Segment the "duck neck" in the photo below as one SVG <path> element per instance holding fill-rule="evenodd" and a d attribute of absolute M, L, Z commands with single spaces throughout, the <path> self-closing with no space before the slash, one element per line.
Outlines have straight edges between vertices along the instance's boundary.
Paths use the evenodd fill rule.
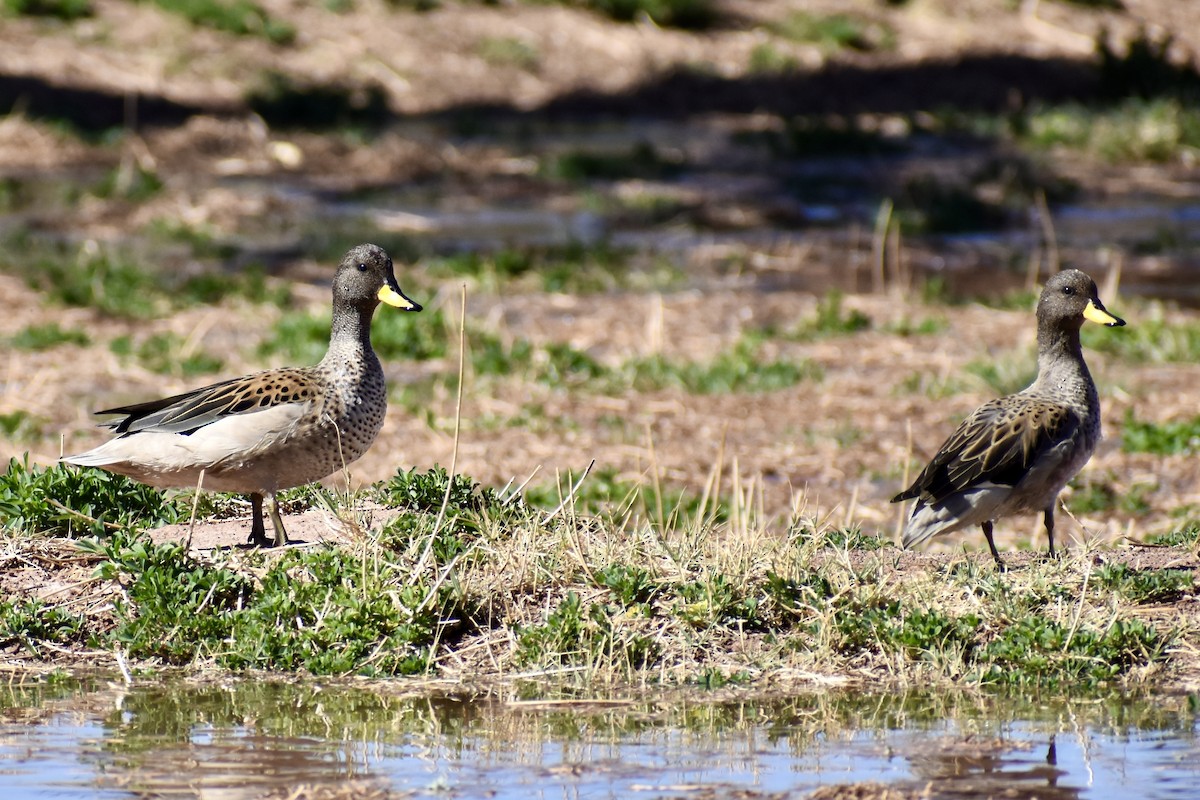
<path fill-rule="evenodd" d="M 1033 389 L 1067 399 L 1080 399 L 1090 407 L 1096 407 L 1098 403 L 1095 387 L 1083 356 L 1080 340 L 1079 327 L 1040 325 L 1038 340 L 1038 374 Z"/>
<path fill-rule="evenodd" d="M 370 338 L 370 325 L 375 307 L 341 306 L 334 309 L 329 348 L 323 360 L 323 364 L 342 363 L 360 359 L 369 354 L 373 354 Z"/>

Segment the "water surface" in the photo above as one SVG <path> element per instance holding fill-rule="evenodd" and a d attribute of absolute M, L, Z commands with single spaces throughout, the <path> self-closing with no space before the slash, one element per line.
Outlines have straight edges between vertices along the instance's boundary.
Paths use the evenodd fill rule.
<path fill-rule="evenodd" d="M 772 698 L 734 698 L 698 689 L 607 701 L 532 701 L 497 695 L 447 696 L 402 683 L 373 686 L 236 682 L 225 684 L 158 683 L 128 687 L 102 681 L 6 687 L 0 694 L 0 798 L 23 798 L 288 797 L 303 789 L 349 797 L 488 798 L 800 798 L 831 787 L 863 783 L 946 798 L 1194 798 L 1200 793 L 1200 749 L 1195 698 L 1162 697 L 1032 701 L 975 694 L 824 692 Z"/>

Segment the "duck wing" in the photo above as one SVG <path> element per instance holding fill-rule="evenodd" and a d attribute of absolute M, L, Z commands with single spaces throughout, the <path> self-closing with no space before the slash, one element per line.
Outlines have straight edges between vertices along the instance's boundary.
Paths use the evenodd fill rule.
<path fill-rule="evenodd" d="M 315 399 L 321 392 L 320 383 L 310 371 L 299 369 L 277 369 L 213 384 L 188 392 L 157 400 L 99 411 L 98 415 L 119 414 L 123 417 L 100 423 L 123 435 L 146 431 L 190 434 L 203 427 L 230 416 L 255 412 L 293 403 L 302 403 Z"/>
<path fill-rule="evenodd" d="M 1079 416 L 1070 408 L 1059 403 L 1018 395 L 1012 395 L 983 405 L 961 423 L 909 488 L 895 497 L 892 502 L 916 498 L 928 504 L 940 502 L 957 493 L 985 484 L 1011 487 L 1020 482 L 1045 453 L 1072 436 L 1082 423 Z"/>

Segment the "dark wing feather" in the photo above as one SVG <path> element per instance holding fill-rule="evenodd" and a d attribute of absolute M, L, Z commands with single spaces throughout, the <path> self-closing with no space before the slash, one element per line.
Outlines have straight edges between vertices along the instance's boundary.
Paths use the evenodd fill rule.
<path fill-rule="evenodd" d="M 100 423 L 121 435 L 150 430 L 188 434 L 225 416 L 256 411 L 270 406 L 310 400 L 319 394 L 320 389 L 313 377 L 302 370 L 280 369 L 225 381 L 185 393 L 153 401 L 95 412 L 99 414 L 123 414 L 123 418 Z"/>
<path fill-rule="evenodd" d="M 937 503 L 956 493 L 983 483 L 1013 486 L 1019 482 L 1042 454 L 1073 434 L 1080 423 L 1079 417 L 1066 406 L 1021 397 L 1022 402 L 1014 403 L 1011 398 L 1003 398 L 980 407 L 957 428 L 910 487 L 895 497 L 893 503 L 918 497 L 927 503 Z"/>

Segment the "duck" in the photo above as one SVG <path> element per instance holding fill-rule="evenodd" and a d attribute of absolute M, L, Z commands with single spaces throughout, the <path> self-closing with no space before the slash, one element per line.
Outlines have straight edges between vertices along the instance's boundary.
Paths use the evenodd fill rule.
<path fill-rule="evenodd" d="M 158 488 L 196 488 L 248 495 L 253 509 L 249 543 L 256 546 L 282 546 L 289 542 L 277 502 L 278 491 L 319 481 L 363 456 L 382 428 L 387 406 L 384 373 L 370 342 L 370 325 L 380 302 L 403 311 L 420 312 L 423 307 L 400 291 L 392 260 L 382 247 L 362 243 L 346 252 L 333 277 L 331 330 L 328 350 L 319 363 L 308 367 L 271 369 L 155 400 L 97 411 L 100 416 L 120 415 L 99 424 L 117 435 L 91 450 L 62 458 L 66 464 L 100 468 Z M 265 503 L 273 526 L 273 540 L 268 540 L 262 512 Z"/>
<path fill-rule="evenodd" d="M 1038 357 L 1037 377 L 1027 389 L 985 403 L 969 414 L 943 444 L 911 485 L 892 499 L 892 503 L 915 499 L 902 536 L 902 547 L 911 548 L 932 538 L 979 524 L 999 571 L 1006 569 L 993 540 L 993 523 L 1000 518 L 1023 513 L 1043 513 L 1051 558 L 1055 556 L 1054 515 L 1058 494 L 1090 459 L 1102 435 L 1098 392 L 1083 356 L 1079 333 L 1085 320 L 1116 328 L 1126 322 L 1108 312 L 1100 300 L 1095 282 L 1082 271 L 1070 269 L 1054 274 L 1044 285 L 1036 308 Z"/>

